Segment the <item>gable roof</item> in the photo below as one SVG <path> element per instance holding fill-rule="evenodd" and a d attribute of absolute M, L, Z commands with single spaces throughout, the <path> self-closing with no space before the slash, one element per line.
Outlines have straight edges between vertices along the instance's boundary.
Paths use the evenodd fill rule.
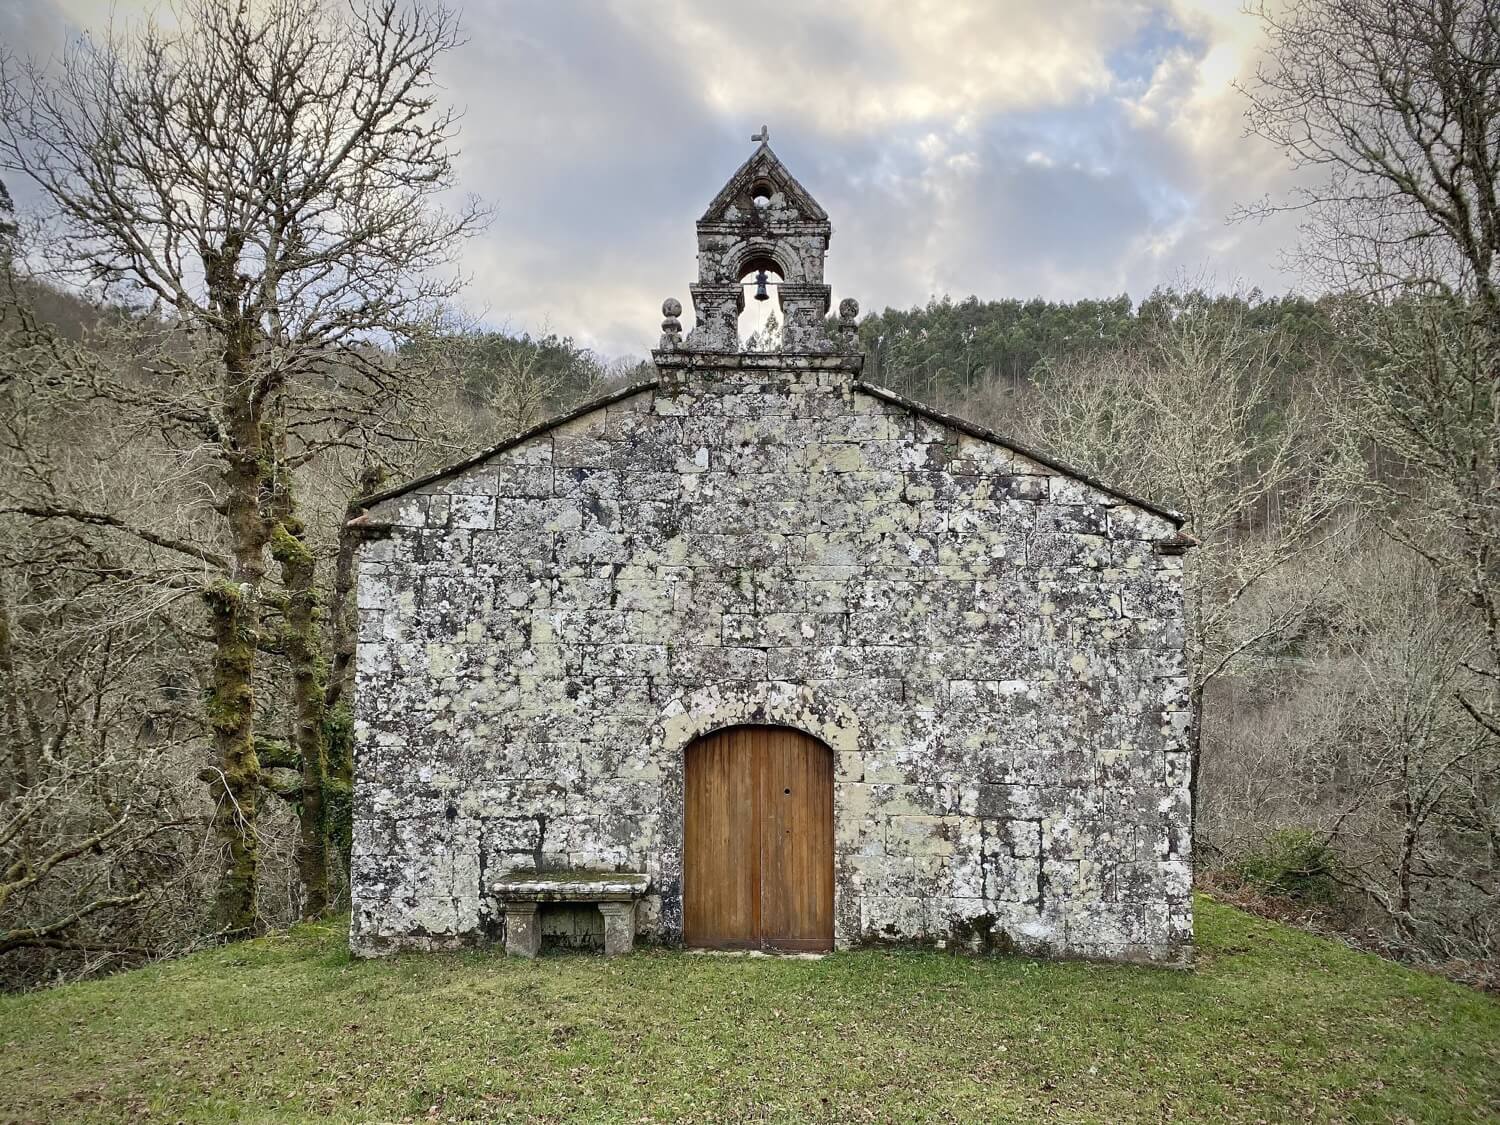
<path fill-rule="evenodd" d="M 494 456 L 572 421 L 640 393 L 660 387 L 659 377 L 635 382 L 617 390 L 587 401 L 565 412 L 555 415 L 528 429 L 512 434 L 501 441 L 460 460 L 361 499 L 358 506 L 366 512 L 376 505 L 402 496 L 417 489 L 456 476 Z M 358 522 L 363 516 L 349 522 Z"/>
<path fill-rule="evenodd" d="M 751 156 L 732 176 L 711 202 L 699 223 L 722 221 L 724 211 L 739 193 L 757 179 L 764 179 L 772 183 L 807 221 L 828 222 L 828 214 L 791 173 L 764 140 Z"/>
<path fill-rule="evenodd" d="M 1169 508 L 1114 487 L 1044 453 L 1030 448 L 965 419 L 933 409 L 881 386 L 857 379 L 851 384 L 855 390 L 900 407 L 949 429 L 998 446 L 1037 462 L 1063 475 L 1168 521 L 1180 530 L 1186 518 Z M 596 411 L 662 385 L 662 379 L 652 378 L 631 384 L 561 413 L 463 459 L 365 498 L 358 503 L 364 513 L 376 505 L 402 496 L 416 489 L 454 477 L 496 455 Z M 366 520 L 363 513 L 349 522 L 358 525 Z"/>
<path fill-rule="evenodd" d="M 1064 462 L 955 415 L 948 414 L 926 406 L 879 385 L 858 380 L 853 383 L 855 389 L 879 399 L 901 406 L 914 414 L 974 438 L 1002 447 L 1052 469 L 1060 474 L 1169 521 L 1180 529 L 1186 521 L 1184 516 L 1174 510 L 1107 484 Z"/>

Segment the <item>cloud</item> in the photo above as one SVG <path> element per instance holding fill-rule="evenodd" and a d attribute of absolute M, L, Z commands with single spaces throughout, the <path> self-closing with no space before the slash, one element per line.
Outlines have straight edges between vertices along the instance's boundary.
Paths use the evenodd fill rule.
<path fill-rule="evenodd" d="M 1106 58 L 1113 43 L 1128 36 L 1150 15 L 1146 4 L 1125 2 L 1060 3 L 954 3 L 949 0 L 868 0 L 856 6 L 812 6 L 793 0 L 761 0 L 742 15 L 721 7 L 676 0 L 662 7 L 661 31 L 716 111 L 732 114 L 753 99 L 768 116 L 792 116 L 825 135 L 866 132 L 919 121 L 952 120 L 997 110 L 1062 104 L 1106 91 L 1112 79 Z"/>
<path fill-rule="evenodd" d="M 459 185 L 494 206 L 493 224 L 464 248 L 468 304 L 496 323 L 566 332 L 607 354 L 641 353 L 655 341 L 662 297 L 683 299 L 696 270 L 692 222 L 751 149 L 750 132 L 767 122 L 776 151 L 828 210 L 836 227 L 827 271 L 837 297 L 856 295 L 866 309 L 919 302 L 934 294 L 1064 298 L 1146 292 L 1186 271 L 1283 289 L 1293 280 L 1278 270 L 1277 254 L 1296 234 L 1285 222 L 1265 228 L 1225 224 L 1235 205 L 1284 188 L 1289 174 L 1279 155 L 1242 137 L 1242 99 L 1230 83 L 1250 73 L 1259 29 L 1234 0 L 1053 0 L 1015 4 L 981 0 L 876 0 L 836 5 L 780 0 L 721 7 L 679 0 L 551 0 L 547 3 L 470 0 L 463 9 L 468 42 L 444 61 L 440 77 L 450 97 L 465 109 Z M 105 0 L 21 0 L 28 39 L 101 21 Z M 11 12 L 0 27 L 8 42 L 19 18 Z"/>

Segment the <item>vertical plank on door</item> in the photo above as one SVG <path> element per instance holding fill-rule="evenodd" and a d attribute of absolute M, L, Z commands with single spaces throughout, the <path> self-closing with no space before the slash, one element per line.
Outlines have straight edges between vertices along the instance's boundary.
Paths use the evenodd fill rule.
<path fill-rule="evenodd" d="M 776 948 L 818 950 L 831 948 L 833 935 L 832 772 L 831 753 L 810 738 L 793 730 L 769 728 L 764 733 L 759 784 L 762 811 L 759 820 L 762 875 L 759 888 L 761 923 L 759 936 L 763 945 Z"/>
<path fill-rule="evenodd" d="M 684 939 L 689 945 L 731 948 L 755 945 L 756 850 L 752 755 L 744 752 L 733 730 L 704 738 L 687 749 L 684 836 Z"/>

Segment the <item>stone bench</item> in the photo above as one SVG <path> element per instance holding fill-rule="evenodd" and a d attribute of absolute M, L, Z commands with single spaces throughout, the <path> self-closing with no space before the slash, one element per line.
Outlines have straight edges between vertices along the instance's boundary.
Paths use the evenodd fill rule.
<path fill-rule="evenodd" d="M 541 930 L 538 912 L 542 904 L 597 904 L 604 921 L 604 952 L 607 957 L 631 952 L 634 942 L 636 904 L 649 888 L 649 876 L 645 874 L 560 871 L 556 872 L 519 872 L 505 875 L 491 885 L 492 892 L 505 908 L 507 954 L 530 958 L 537 956 L 541 946 Z"/>

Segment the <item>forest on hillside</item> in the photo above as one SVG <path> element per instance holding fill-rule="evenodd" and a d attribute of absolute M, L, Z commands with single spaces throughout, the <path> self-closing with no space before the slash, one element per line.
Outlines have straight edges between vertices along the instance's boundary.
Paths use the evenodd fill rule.
<path fill-rule="evenodd" d="M 446 208 L 458 128 L 433 75 L 460 32 L 450 12 L 380 0 L 338 11 L 314 0 L 275 0 L 254 10 L 189 0 L 180 37 L 148 27 L 76 51 L 60 73 L 0 65 L 0 172 L 31 180 L 47 213 L 21 217 L 0 189 L 0 982 L 22 987 L 111 969 L 323 915 L 346 902 L 350 823 L 354 541 L 344 524 L 362 498 L 639 375 L 638 363 L 605 362 L 566 335 L 509 333 L 464 321 L 449 267 L 484 211 Z M 1303 212 L 1302 258 L 1316 299 L 1165 286 L 1141 300 L 938 300 L 861 319 L 867 379 L 977 422 L 1181 512 L 1192 537 L 1185 641 L 1197 714 L 1192 788 L 1199 878 L 1286 903 L 1389 953 L 1482 979 L 1500 959 L 1500 65 L 1500 22 L 1484 3 L 1308 1 L 1264 22 L 1265 64 L 1245 96 L 1249 126 L 1322 181 L 1304 197 L 1264 204 Z"/>

